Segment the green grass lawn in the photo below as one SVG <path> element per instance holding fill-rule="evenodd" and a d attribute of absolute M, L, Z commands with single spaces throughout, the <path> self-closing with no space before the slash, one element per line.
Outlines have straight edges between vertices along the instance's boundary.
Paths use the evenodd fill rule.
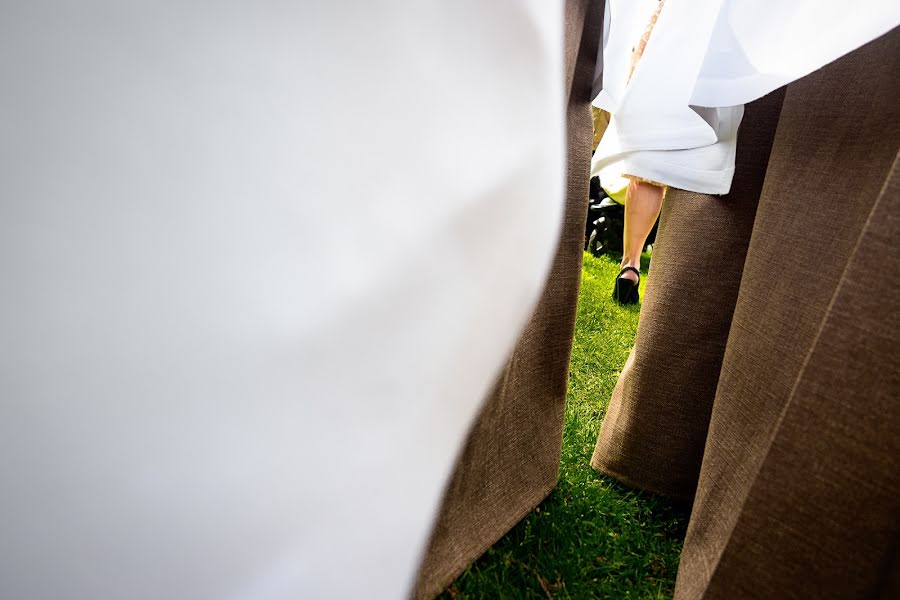
<path fill-rule="evenodd" d="M 623 307 L 610 300 L 611 286 L 618 271 L 617 260 L 609 257 L 596 258 L 585 254 L 567 401 L 559 485 L 546 500 L 459 577 L 440 599 L 510 599 L 671 598 L 687 517 L 686 511 L 665 499 L 629 489 L 591 470 L 589 463 L 599 428 L 618 376 L 633 344 L 638 318 L 638 306 Z M 645 255 L 642 267 L 644 276 L 649 259 Z"/>

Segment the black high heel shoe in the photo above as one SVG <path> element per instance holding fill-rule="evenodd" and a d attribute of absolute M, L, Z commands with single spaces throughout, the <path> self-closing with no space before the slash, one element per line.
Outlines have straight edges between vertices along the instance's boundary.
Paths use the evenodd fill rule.
<path fill-rule="evenodd" d="M 640 272 L 635 267 L 627 266 L 622 268 L 616 279 L 614 289 L 612 295 L 612 299 L 621 304 L 626 305 L 637 304 L 640 298 L 639 294 Z M 621 276 L 628 271 L 633 271 L 637 276 L 639 281 L 635 282 Z"/>

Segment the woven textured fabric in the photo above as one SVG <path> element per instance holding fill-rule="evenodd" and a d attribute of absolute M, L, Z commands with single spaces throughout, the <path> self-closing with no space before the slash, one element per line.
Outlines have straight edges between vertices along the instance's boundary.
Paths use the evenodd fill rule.
<path fill-rule="evenodd" d="M 895 31 L 788 87 L 760 201 L 712 412 L 702 468 L 678 576 L 675 598 L 842 598 L 877 597 L 892 578 L 900 509 L 900 345 L 900 302 L 898 240 L 900 228 L 896 159 L 900 138 L 900 35 Z"/>
<path fill-rule="evenodd" d="M 669 495 L 687 501 L 693 497 L 703 455 L 708 423 L 741 279 L 741 275 L 784 92 L 782 88 L 747 107 L 739 139 L 736 176 L 730 194 L 720 197 L 672 189 L 663 208 L 635 344 L 612 396 L 591 463 L 594 468 L 635 487 Z"/>
<path fill-rule="evenodd" d="M 602 27 L 603 2 L 596 0 L 567 0 L 566 5 L 566 71 L 569 90 L 567 113 L 568 163 L 565 217 L 560 243 L 545 292 L 472 431 L 451 478 L 414 593 L 415 599 L 430 600 L 448 586 L 459 574 L 547 496 L 557 483 L 561 446 L 565 398 L 581 268 L 588 195 L 591 131 L 590 93 Z"/>

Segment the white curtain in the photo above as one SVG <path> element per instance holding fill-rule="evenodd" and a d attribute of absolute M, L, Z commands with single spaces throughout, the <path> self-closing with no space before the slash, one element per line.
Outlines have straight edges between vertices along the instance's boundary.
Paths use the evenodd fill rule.
<path fill-rule="evenodd" d="M 564 116 L 561 1 L 515 0 L 446 2 L 407 0 L 361 2 L 7 0 L 0 7 L 0 598 L 19 599 L 401 598 L 407 593 L 455 456 L 481 401 L 538 297 L 557 241 L 564 187 Z"/>

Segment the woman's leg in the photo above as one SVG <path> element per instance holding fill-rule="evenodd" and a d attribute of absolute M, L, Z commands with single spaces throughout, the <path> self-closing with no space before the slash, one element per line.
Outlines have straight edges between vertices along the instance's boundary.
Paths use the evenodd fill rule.
<path fill-rule="evenodd" d="M 659 215 L 665 190 L 663 187 L 642 181 L 632 180 L 628 188 L 626 197 L 623 240 L 623 254 L 621 267 L 631 266 L 640 269 L 640 259 L 647 237 L 652 229 Z M 627 271 L 621 276 L 637 282 L 638 277 L 633 271 Z"/>

